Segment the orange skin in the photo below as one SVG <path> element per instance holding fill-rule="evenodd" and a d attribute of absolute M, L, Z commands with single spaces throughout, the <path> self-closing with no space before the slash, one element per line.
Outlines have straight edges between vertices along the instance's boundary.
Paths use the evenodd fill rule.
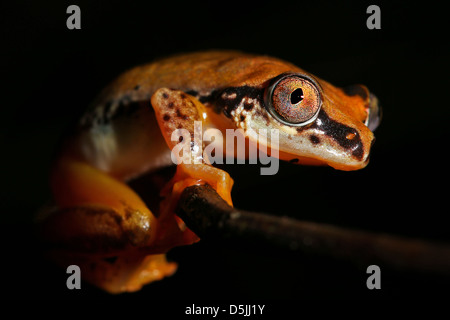
<path fill-rule="evenodd" d="M 174 208 L 182 191 L 189 185 L 208 183 L 232 206 L 231 191 L 233 181 L 227 173 L 210 165 L 207 159 L 201 164 L 179 164 L 175 175 L 161 191 L 163 198 L 158 212 L 151 212 L 144 201 L 125 183 L 130 179 L 172 164 L 168 155 L 177 142 L 170 141 L 173 130 L 184 128 L 194 137 L 193 120 L 201 121 L 204 128 L 233 129 L 278 129 L 280 133 L 279 158 L 283 160 L 296 161 L 301 164 L 328 165 L 344 170 L 360 169 L 367 165 L 370 148 L 374 138 L 372 132 L 366 125 L 369 113 L 377 104 L 370 101 L 372 97 L 364 86 L 354 87 L 351 96 L 347 92 L 311 75 L 294 65 L 275 58 L 247 54 L 231 51 L 212 51 L 170 57 L 125 72 L 106 88 L 86 112 L 73 132 L 64 142 L 50 177 L 56 207 L 42 219 L 43 238 L 54 246 L 53 257 L 63 265 L 78 264 L 86 280 L 112 293 L 139 290 L 143 285 L 175 273 L 176 264 L 166 262 L 164 254 L 174 246 L 190 244 L 200 240 L 174 213 Z M 265 109 L 268 88 L 275 78 L 288 72 L 303 75 L 316 84 L 321 93 L 322 106 L 316 120 L 307 125 L 299 127 L 282 124 Z M 248 141 L 254 141 L 254 136 L 246 135 Z M 192 153 L 192 157 L 201 157 L 201 154 Z M 115 258 L 112 262 L 104 258 Z"/>

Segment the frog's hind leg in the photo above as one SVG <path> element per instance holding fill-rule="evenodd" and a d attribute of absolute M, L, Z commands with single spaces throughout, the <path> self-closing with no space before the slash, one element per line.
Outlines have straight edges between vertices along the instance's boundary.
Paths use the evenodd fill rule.
<path fill-rule="evenodd" d="M 76 264 L 80 266 L 83 278 L 112 293 L 137 290 L 144 284 L 172 274 L 176 270 L 176 265 L 165 260 L 164 252 L 176 243 L 176 237 L 170 244 L 160 243 L 154 247 L 160 223 L 136 193 L 124 183 L 93 167 L 86 163 L 63 157 L 55 166 L 51 181 L 56 208 L 40 220 L 42 238 L 51 249 L 53 258 L 65 266 Z M 166 226 L 168 234 L 172 230 Z"/>
<path fill-rule="evenodd" d="M 159 223 L 156 218 L 141 199 L 129 186 L 86 163 L 68 158 L 61 158 L 54 167 L 51 178 L 51 184 L 54 200 L 60 211 L 58 216 L 51 215 L 54 226 L 51 231 L 52 237 L 59 237 L 59 242 L 64 244 L 67 249 L 89 251 L 93 253 L 100 251 L 104 253 L 111 252 L 120 252 L 131 248 L 146 247 L 154 241 Z"/>

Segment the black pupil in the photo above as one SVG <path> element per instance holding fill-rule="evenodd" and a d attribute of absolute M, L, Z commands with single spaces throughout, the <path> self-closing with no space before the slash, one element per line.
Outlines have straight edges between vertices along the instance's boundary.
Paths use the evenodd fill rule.
<path fill-rule="evenodd" d="M 304 96 L 303 95 L 303 90 L 301 88 L 297 88 L 292 92 L 290 97 L 291 103 L 292 104 L 296 104 L 303 100 Z"/>

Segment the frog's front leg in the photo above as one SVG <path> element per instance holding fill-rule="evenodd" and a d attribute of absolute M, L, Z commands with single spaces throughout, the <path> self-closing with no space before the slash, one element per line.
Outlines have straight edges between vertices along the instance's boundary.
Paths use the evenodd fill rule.
<path fill-rule="evenodd" d="M 165 193 L 170 193 L 171 203 L 176 203 L 181 192 L 187 187 L 196 184 L 209 183 L 218 193 L 228 204 L 232 205 L 231 194 L 231 190 L 233 182 L 228 173 L 210 165 L 209 159 L 204 158 L 202 141 L 196 141 L 199 135 L 198 126 L 195 126 L 194 121 L 200 121 L 205 128 L 207 119 L 206 114 L 206 107 L 195 98 L 181 91 L 164 88 L 161 88 L 154 93 L 151 100 L 152 105 L 155 111 L 159 126 L 168 146 L 173 150 L 183 139 L 172 141 L 172 134 L 178 129 L 185 129 L 188 133 L 190 152 L 190 163 L 179 163 L 176 174 L 166 188 Z"/>

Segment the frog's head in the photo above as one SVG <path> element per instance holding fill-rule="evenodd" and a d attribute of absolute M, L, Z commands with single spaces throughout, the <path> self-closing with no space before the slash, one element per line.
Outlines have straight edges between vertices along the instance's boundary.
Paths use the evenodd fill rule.
<path fill-rule="evenodd" d="M 268 146 L 272 151 L 275 147 L 279 152 L 279 159 L 301 164 L 325 164 L 341 170 L 355 170 L 365 167 L 368 162 L 371 147 L 374 141 L 373 131 L 378 126 L 381 116 L 377 99 L 365 86 L 355 85 L 345 88 L 339 88 L 306 72 L 292 64 L 275 58 L 231 52 L 226 53 L 214 53 L 222 58 L 212 68 L 216 71 L 213 77 L 206 73 L 210 87 L 206 94 L 195 92 L 202 103 L 213 106 L 216 113 L 222 113 L 232 120 L 235 127 L 243 129 L 250 142 L 261 144 L 261 136 L 267 135 Z M 277 145 L 270 141 L 271 129 L 277 130 L 279 138 Z M 196 72 L 194 81 L 203 81 Z M 198 90 L 194 85 L 194 91 Z"/>
<path fill-rule="evenodd" d="M 381 116 L 377 99 L 364 85 L 355 85 L 345 88 L 338 88 L 326 82 L 304 72 L 285 72 L 267 81 L 264 92 L 264 112 L 256 113 L 252 116 L 253 129 L 263 128 L 279 129 L 279 150 L 281 159 L 300 164 L 326 164 L 339 170 L 356 170 L 364 167 L 368 164 L 370 149 L 375 139 L 372 131 L 378 126 Z"/>

